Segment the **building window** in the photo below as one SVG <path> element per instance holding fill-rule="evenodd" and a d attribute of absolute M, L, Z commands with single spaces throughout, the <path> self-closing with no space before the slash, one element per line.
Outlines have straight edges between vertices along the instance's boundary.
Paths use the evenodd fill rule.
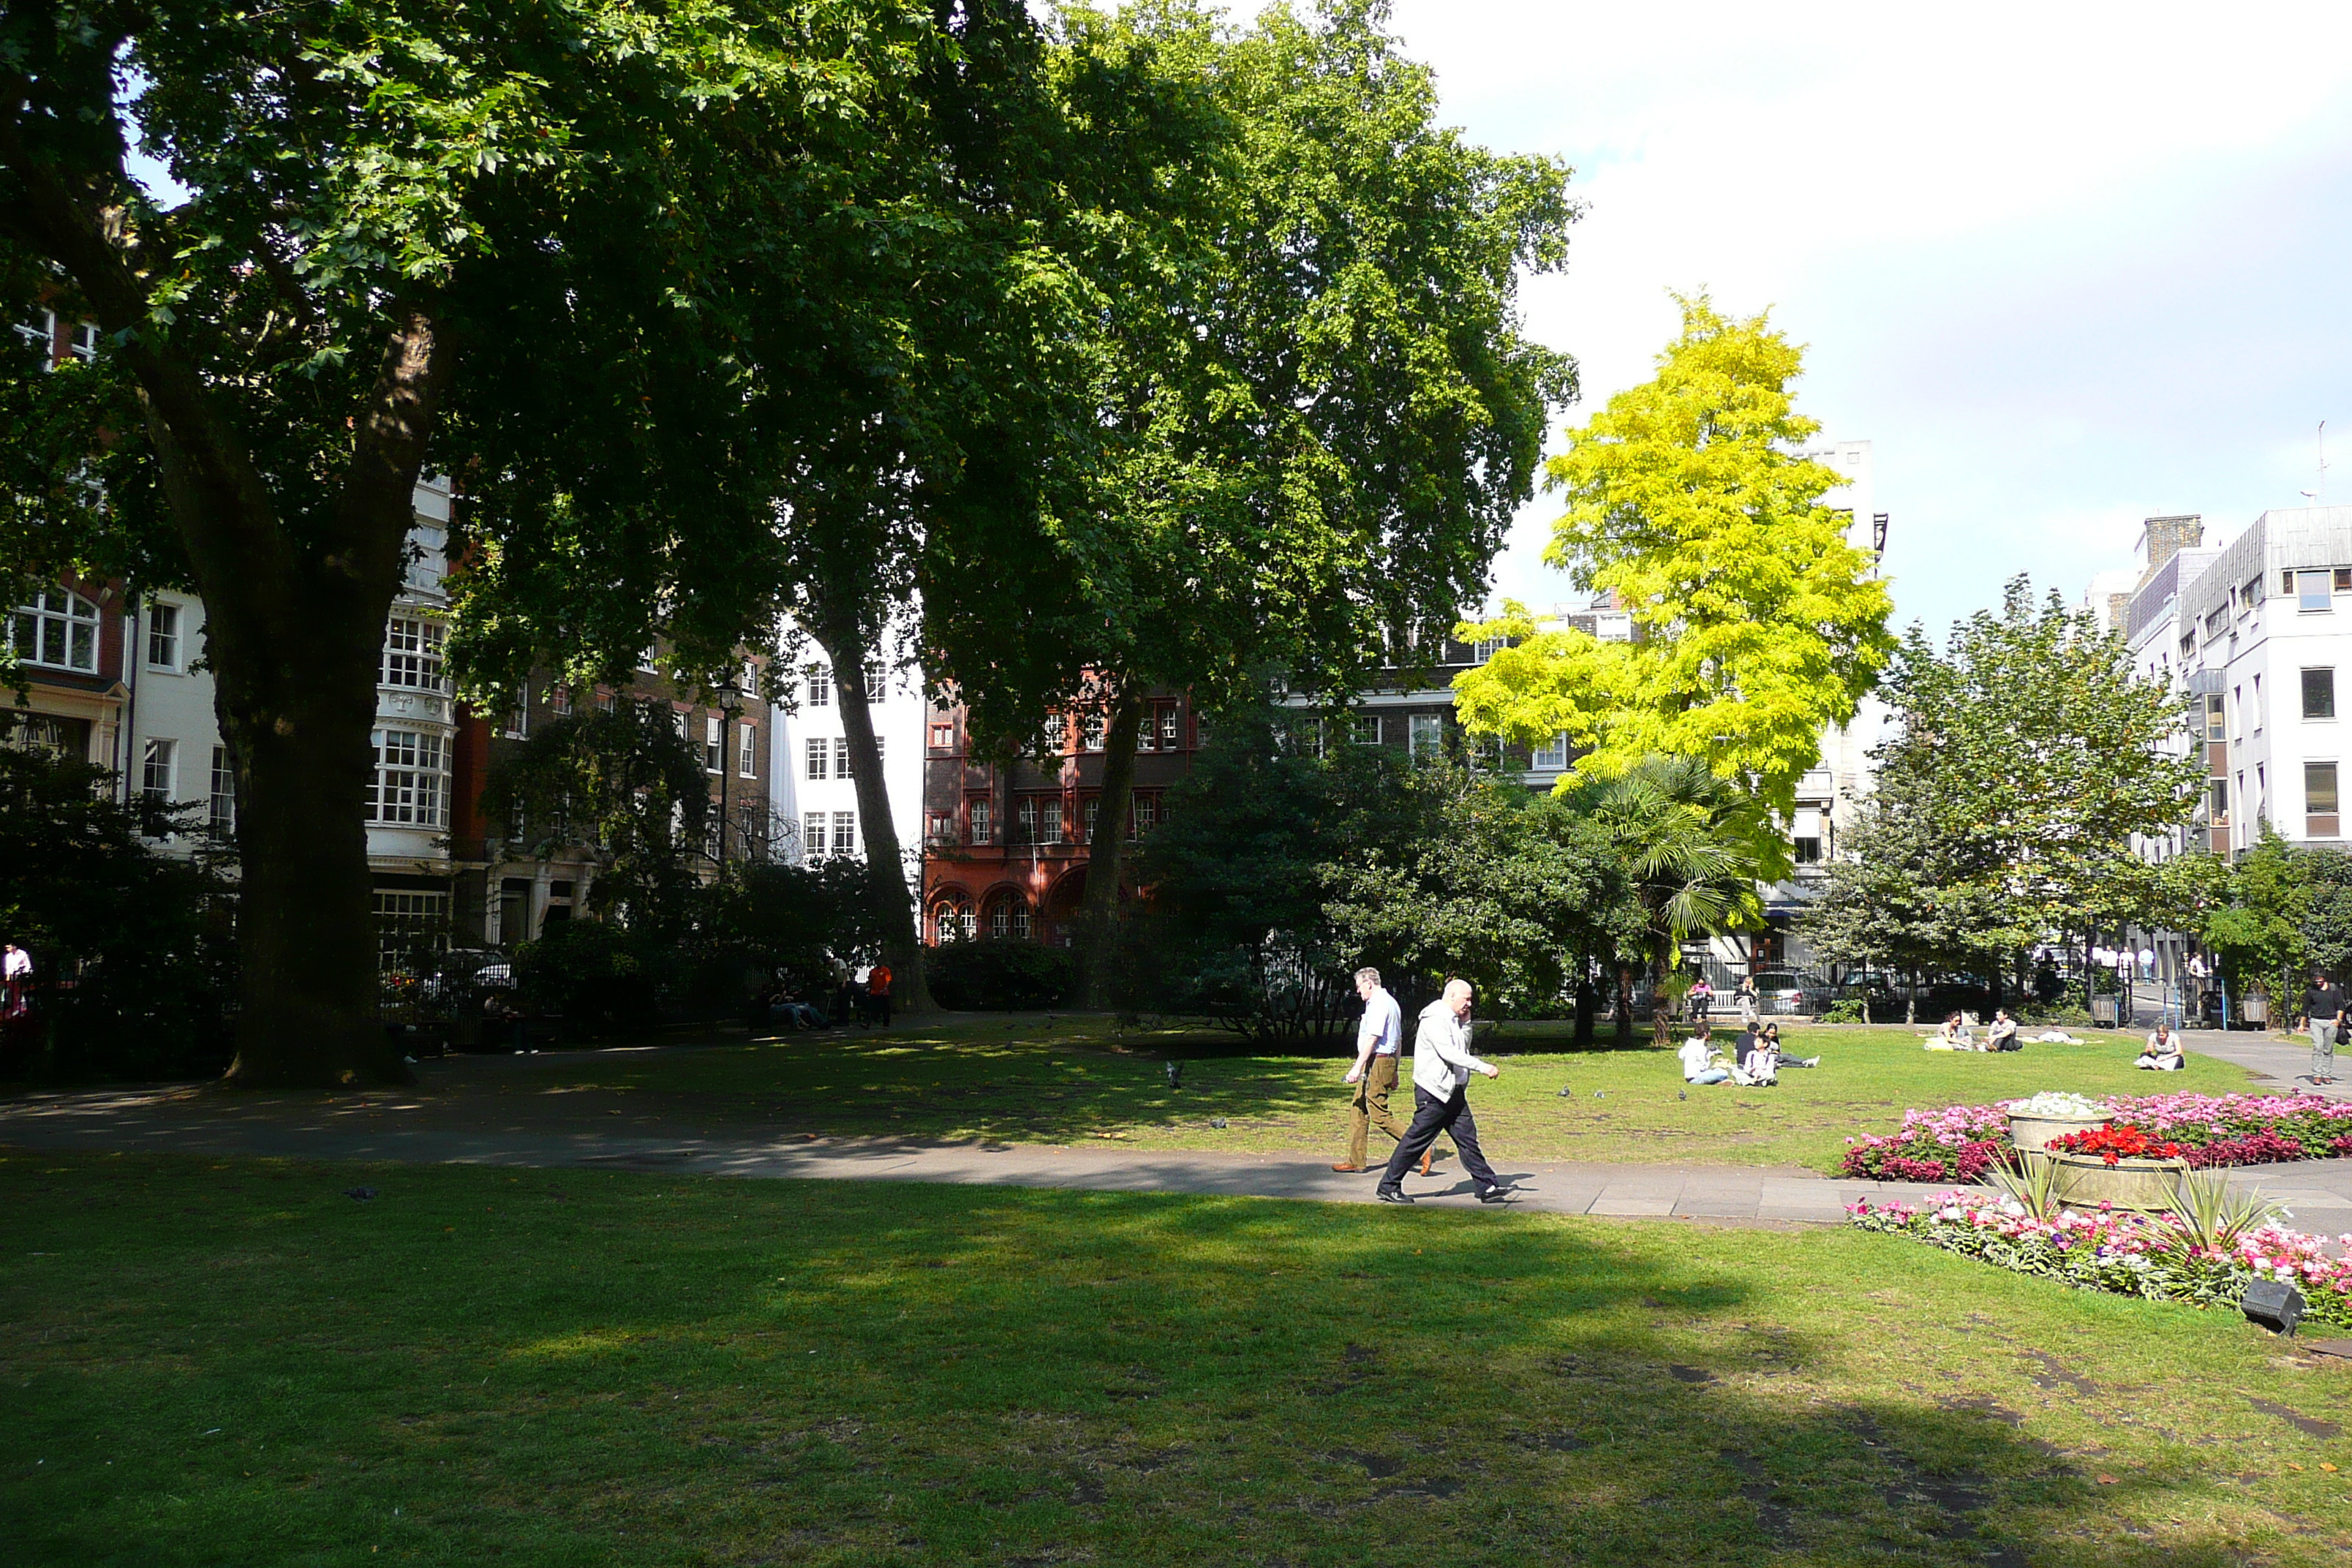
<path fill-rule="evenodd" d="M 1159 705 L 1157 711 L 1157 726 L 1160 738 L 1160 750 L 1171 751 L 1179 750 L 1181 742 L 1181 710 L 1174 702 Z"/>
<path fill-rule="evenodd" d="M 976 845 L 985 845 L 993 841 L 992 804 L 988 797 L 975 797 L 969 802 L 969 816 L 971 842 Z"/>
<path fill-rule="evenodd" d="M 547 693 L 547 700 L 551 713 L 558 717 L 568 716 L 572 711 L 571 695 L 568 687 L 559 683 L 549 686 Z"/>
<path fill-rule="evenodd" d="M 1440 714 L 1415 714 L 1409 717 L 1408 741 L 1410 754 L 1416 758 L 1428 754 L 1435 754 L 1443 748 L 1444 721 Z"/>
<path fill-rule="evenodd" d="M 213 828 L 224 834 L 234 833 L 236 816 L 236 791 L 234 773 L 226 746 L 216 745 L 212 748 L 208 821 Z"/>
<path fill-rule="evenodd" d="M 988 917 L 989 934 L 992 939 L 999 941 L 1008 940 L 1011 932 L 1013 901 L 1001 898 L 990 907 Z"/>
<path fill-rule="evenodd" d="M 96 672 L 100 613 L 94 603 L 61 587 L 46 587 L 10 614 L 11 636 L 17 658 L 26 664 L 89 673 Z"/>
<path fill-rule="evenodd" d="M 2333 573 L 2327 570 L 2306 571 L 2291 574 L 2300 613 L 2327 612 L 2332 609 Z"/>
<path fill-rule="evenodd" d="M 439 734 L 383 728 L 372 733 L 374 762 L 368 795 L 367 820 L 383 824 L 423 826 L 442 826 L 446 792 L 446 745 Z"/>
<path fill-rule="evenodd" d="M 1509 646 L 1507 638 L 1498 637 L 1479 640 L 1473 647 L 1474 662 L 1482 665 L 1491 659 L 1496 654 Z"/>
<path fill-rule="evenodd" d="M 608 689 L 601 689 L 596 692 L 595 700 L 596 708 L 602 713 L 609 715 L 614 713 L 616 709 L 615 694 Z"/>
<path fill-rule="evenodd" d="M 441 892 L 378 889 L 372 896 L 379 942 L 380 963 L 388 969 L 419 964 L 446 947 L 449 916 L 448 894 Z"/>
<path fill-rule="evenodd" d="M 835 812 L 832 817 L 832 852 L 835 857 L 854 855 L 856 851 L 856 819 L 855 812 Z"/>
<path fill-rule="evenodd" d="M 501 722 L 502 733 L 505 738 L 517 739 L 526 738 L 529 731 L 529 715 L 527 687 L 512 707 L 508 710 Z"/>
<path fill-rule="evenodd" d="M 2334 590 L 2337 593 L 2352 593 L 2352 567 L 2336 567 L 2332 570 Z"/>
<path fill-rule="evenodd" d="M 1374 745 L 1381 743 L 1382 737 L 1382 725 L 1381 716 L 1371 713 L 1358 713 L 1350 717 L 1350 738 L 1355 744 Z"/>
<path fill-rule="evenodd" d="M 812 859 L 826 854 L 826 815 L 822 813 L 808 813 L 803 819 L 803 842 L 804 858 Z"/>
<path fill-rule="evenodd" d="M 834 772 L 836 778 L 847 780 L 853 776 L 849 742 L 845 736 L 835 738 L 833 747 Z"/>
<path fill-rule="evenodd" d="M 2206 739 L 2209 743 L 2221 743 L 2227 740 L 2225 697 L 2216 694 L 2204 698 Z"/>
<path fill-rule="evenodd" d="M 437 621 L 395 617 L 389 622 L 383 658 L 382 684 L 391 687 L 436 691 L 443 689 L 443 646 L 446 629 Z"/>
<path fill-rule="evenodd" d="M 2212 826 L 2226 826 L 2230 821 L 2230 781 L 2225 777 L 2209 780 L 2209 820 Z"/>
<path fill-rule="evenodd" d="M 814 708 L 830 706 L 832 697 L 830 671 L 825 666 L 812 664 L 804 667 L 804 672 L 807 705 Z"/>
<path fill-rule="evenodd" d="M 2337 782 L 2337 764 L 2332 762 L 2305 763 L 2305 786 L 2307 837 L 2332 838 L 2339 836 Z"/>
<path fill-rule="evenodd" d="M 180 670 L 181 612 L 178 605 L 158 602 L 150 605 L 147 646 L 147 663 L 151 668 L 171 671 Z"/>
<path fill-rule="evenodd" d="M 950 720 L 932 722 L 929 727 L 929 745 L 933 750 L 952 751 L 954 744 L 955 727 Z"/>
<path fill-rule="evenodd" d="M 2332 720 L 2336 715 L 2336 706 L 2333 668 L 2302 669 L 2302 702 L 2303 717 L 2308 720 Z"/>
<path fill-rule="evenodd" d="M 1822 840 L 1817 837 L 1799 837 L 1792 839 L 1793 861 L 1800 865 L 1812 865 L 1821 863 L 1822 856 Z"/>
<path fill-rule="evenodd" d="M 1088 752 L 1102 752 L 1105 748 L 1108 718 L 1101 710 L 1096 710 L 1084 714 L 1081 725 L 1082 749 Z"/>
<path fill-rule="evenodd" d="M 1042 755 L 1051 757 L 1064 752 L 1066 734 L 1064 717 L 1055 714 L 1045 721 L 1040 731 L 1039 747 Z"/>
<path fill-rule="evenodd" d="M 1020 843 L 1037 843 L 1037 827 L 1038 824 L 1037 801 L 1033 797 L 1024 797 L 1017 802 L 1016 817 Z"/>
<path fill-rule="evenodd" d="M 1155 795 L 1135 795 L 1132 799 L 1129 825 L 1129 837 L 1139 838 L 1149 834 L 1156 825 L 1159 817 L 1159 798 Z"/>
<path fill-rule="evenodd" d="M 829 776 L 828 762 L 831 749 L 828 741 L 823 738 L 813 737 L 804 740 L 804 769 L 806 779 L 822 781 Z"/>
<path fill-rule="evenodd" d="M 927 837 L 929 843 L 936 845 L 947 845 L 954 842 L 953 815 L 944 811 L 927 813 Z"/>
<path fill-rule="evenodd" d="M 168 805 L 174 799 L 177 748 L 177 741 L 163 738 L 150 738 L 144 743 L 142 774 L 142 794 L 151 805 Z"/>
<path fill-rule="evenodd" d="M 755 724 L 746 722 L 739 725 L 739 777 L 754 778 L 758 776 L 758 730 Z"/>
<path fill-rule="evenodd" d="M 1099 816 L 1099 796 L 1088 796 L 1082 803 L 1081 809 L 1083 827 L 1082 841 L 1088 844 L 1095 842 L 1097 826 Z"/>
<path fill-rule="evenodd" d="M 724 718 L 719 715 L 706 715 L 704 742 L 705 773 L 715 775 L 724 774 Z"/>
<path fill-rule="evenodd" d="M 1012 934 L 1014 940 L 1028 941 L 1032 934 L 1032 912 L 1025 900 L 1016 899 L 1011 901 Z"/>
<path fill-rule="evenodd" d="M 865 688 L 866 699 L 869 704 L 886 701 L 887 694 L 887 670 L 867 671 L 865 677 Z"/>
<path fill-rule="evenodd" d="M 1529 766 L 1534 771 L 1564 771 L 1568 764 L 1568 738 L 1565 731 L 1555 734 L 1552 740 L 1531 750 Z"/>

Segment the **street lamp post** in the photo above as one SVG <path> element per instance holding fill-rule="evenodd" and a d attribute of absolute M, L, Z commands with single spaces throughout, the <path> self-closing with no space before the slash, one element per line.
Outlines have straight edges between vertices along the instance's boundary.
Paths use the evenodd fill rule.
<path fill-rule="evenodd" d="M 734 728 L 744 689 L 732 671 L 715 689 L 719 701 L 722 722 L 718 752 L 719 774 L 720 778 L 715 858 L 719 868 L 723 876 L 728 823 L 728 785 L 730 768 L 729 753 L 734 740 Z"/>

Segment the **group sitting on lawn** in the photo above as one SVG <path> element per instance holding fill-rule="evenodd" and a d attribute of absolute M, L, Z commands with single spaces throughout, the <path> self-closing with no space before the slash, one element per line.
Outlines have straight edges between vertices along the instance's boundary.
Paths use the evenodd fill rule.
<path fill-rule="evenodd" d="M 1980 1040 L 1973 1035 L 1974 1018 L 1960 1012 L 1953 1012 L 1933 1035 L 1927 1037 L 1925 1047 L 1929 1050 L 1987 1052 L 2014 1051 L 2022 1048 L 2016 1022 L 2005 1009 L 1998 1009 L 1993 1023 Z"/>
<path fill-rule="evenodd" d="M 1809 1068 L 1818 1066 L 1821 1058 L 1795 1058 L 1782 1056 L 1778 1024 L 1744 1028 L 1736 1040 L 1734 1055 L 1727 1058 L 1713 1048 L 1709 1036 L 1697 1035 L 1687 1039 L 1678 1053 L 1686 1083 L 1704 1086 L 1729 1082 L 1741 1087 L 1776 1086 L 1779 1071 L 1782 1067 Z"/>

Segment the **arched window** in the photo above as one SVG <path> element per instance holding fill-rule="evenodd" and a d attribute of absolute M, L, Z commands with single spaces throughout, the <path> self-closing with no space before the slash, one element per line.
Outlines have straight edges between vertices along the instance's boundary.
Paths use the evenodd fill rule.
<path fill-rule="evenodd" d="M 998 894 L 990 900 L 987 910 L 988 935 L 994 940 L 1028 940 L 1032 932 L 1031 907 L 1018 892 L 1007 891 Z"/>

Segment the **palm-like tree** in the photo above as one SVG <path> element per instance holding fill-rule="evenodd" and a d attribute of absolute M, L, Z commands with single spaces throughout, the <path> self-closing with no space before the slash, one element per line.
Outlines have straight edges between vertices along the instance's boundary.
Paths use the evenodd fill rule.
<path fill-rule="evenodd" d="M 1630 933 L 1625 956 L 1644 965 L 1653 982 L 1654 1037 L 1659 1045 L 1670 1044 L 1669 1003 L 1664 982 L 1678 965 L 1681 942 L 1697 937 L 1759 926 L 1763 918 L 1755 883 L 1760 866 L 1757 847 L 1767 828 L 1761 806 L 1696 758 L 1658 756 L 1648 759 L 1622 774 L 1585 786 L 1583 805 L 1613 836 L 1629 868 L 1638 905 L 1639 930 Z M 1619 1016 L 1629 1018 L 1630 967 L 1620 973 Z"/>

